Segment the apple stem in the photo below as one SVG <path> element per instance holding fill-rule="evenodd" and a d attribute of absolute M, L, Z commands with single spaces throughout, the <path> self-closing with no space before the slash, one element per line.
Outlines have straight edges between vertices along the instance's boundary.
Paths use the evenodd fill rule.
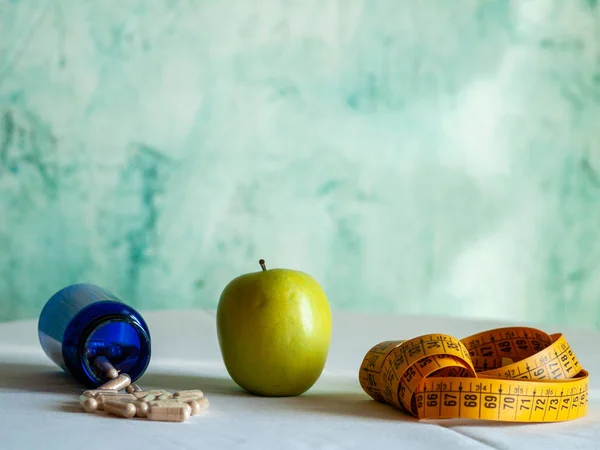
<path fill-rule="evenodd" d="M 267 271 L 264 259 L 260 259 L 259 262 L 260 265 L 263 271 Z"/>

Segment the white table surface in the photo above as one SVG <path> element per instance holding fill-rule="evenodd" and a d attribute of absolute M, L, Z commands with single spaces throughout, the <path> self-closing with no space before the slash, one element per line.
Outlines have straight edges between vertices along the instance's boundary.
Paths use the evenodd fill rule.
<path fill-rule="evenodd" d="M 495 327 L 517 325 L 512 323 L 416 317 L 374 316 L 334 312 L 332 345 L 325 371 L 313 388 L 302 396 L 291 398 L 260 398 L 241 391 L 228 376 L 221 359 L 216 337 L 215 316 L 213 311 L 172 311 L 168 312 L 142 312 L 152 330 L 153 356 L 148 372 L 137 382 L 144 388 L 161 388 L 169 390 L 202 389 L 212 405 L 204 415 L 192 417 L 185 423 L 164 423 L 138 419 L 123 419 L 81 412 L 77 399 L 83 388 L 54 365 L 42 351 L 37 338 L 37 320 L 0 323 L 0 449 L 147 449 L 332 449 L 381 449 L 404 448 L 413 450 L 435 448 L 462 449 L 600 449 L 600 387 L 596 374 L 600 372 L 600 358 L 595 348 L 600 341 L 600 333 L 571 330 L 542 329 L 548 333 L 563 332 L 585 368 L 590 372 L 590 403 L 587 417 L 574 421 L 550 424 L 511 424 L 477 421 L 452 420 L 431 422 L 414 420 L 389 406 L 372 401 L 361 389 L 357 377 L 362 358 L 369 348 L 384 340 L 409 338 L 428 333 L 445 333 L 460 338 Z"/>

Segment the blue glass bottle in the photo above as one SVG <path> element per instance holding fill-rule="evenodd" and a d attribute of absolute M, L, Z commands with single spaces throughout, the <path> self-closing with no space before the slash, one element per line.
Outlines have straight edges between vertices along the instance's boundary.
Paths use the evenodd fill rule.
<path fill-rule="evenodd" d="M 89 388 L 95 388 L 108 380 L 94 364 L 95 357 L 105 356 L 117 370 L 130 376 L 133 382 L 142 376 L 149 364 L 151 355 L 151 341 L 149 329 L 141 315 L 114 295 L 99 287 L 91 284 L 76 284 L 64 288 L 52 296 L 47 302 L 41 312 L 38 323 L 38 334 L 41 346 L 48 357 L 64 370 Z"/>

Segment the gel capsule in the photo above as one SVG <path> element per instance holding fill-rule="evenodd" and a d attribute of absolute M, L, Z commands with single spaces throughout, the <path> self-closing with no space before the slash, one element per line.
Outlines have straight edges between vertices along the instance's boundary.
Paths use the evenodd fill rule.
<path fill-rule="evenodd" d="M 209 405 L 209 401 L 206 397 L 202 397 L 201 399 L 197 401 L 198 405 L 197 408 L 197 412 L 196 414 L 200 413 L 208 409 L 210 404 Z"/>
<path fill-rule="evenodd" d="M 131 384 L 131 377 L 127 374 L 124 373 L 102 385 L 97 389 L 106 389 L 104 390 L 110 389 L 119 391 L 125 388 Z"/>
<path fill-rule="evenodd" d="M 80 398 L 80 402 L 83 410 L 86 412 L 90 413 L 96 411 L 98 408 L 98 403 L 96 399 L 91 397 L 84 397 L 84 399 Z"/>
<path fill-rule="evenodd" d="M 117 370 L 110 362 L 105 356 L 99 356 L 94 359 L 94 366 L 96 366 L 107 379 L 111 380 L 117 378 L 119 374 Z"/>
<path fill-rule="evenodd" d="M 163 394 L 169 394 L 169 392 L 165 390 L 152 390 L 148 391 L 145 391 L 149 394 L 152 394 L 158 397 L 159 396 Z"/>
<path fill-rule="evenodd" d="M 178 400 L 185 403 L 189 403 L 190 401 L 199 400 L 202 398 L 204 398 L 203 396 L 193 395 L 187 395 L 185 396 L 173 397 L 173 399 Z"/>
<path fill-rule="evenodd" d="M 184 391 L 179 391 L 174 393 L 173 396 L 174 398 L 183 397 L 191 397 L 195 396 L 199 398 L 205 397 L 202 391 L 200 390 L 182 390 Z"/>
<path fill-rule="evenodd" d="M 155 399 L 157 400 L 148 401 L 149 405 L 152 406 L 172 406 L 187 405 L 187 403 L 182 401 L 178 399 L 167 399 L 161 400 Z"/>
<path fill-rule="evenodd" d="M 141 392 L 142 392 L 142 390 L 137 384 L 133 383 L 130 384 L 130 385 L 126 387 L 126 392 L 130 393 Z"/>
<path fill-rule="evenodd" d="M 133 403 L 117 401 L 113 400 L 107 400 L 104 405 L 104 411 L 110 414 L 119 416 L 125 418 L 133 418 L 136 414 L 136 407 Z"/>
<path fill-rule="evenodd" d="M 183 422 L 190 418 L 191 412 L 190 406 L 186 404 L 181 403 L 167 406 L 151 405 L 148 412 L 148 419 L 155 421 L 178 422 Z"/>
<path fill-rule="evenodd" d="M 95 398 L 100 395 L 106 394 L 107 395 L 114 395 L 119 393 L 114 390 L 109 389 L 105 389 L 99 390 L 101 389 L 96 389 L 94 390 L 87 390 L 82 393 L 82 396 Z"/>
<path fill-rule="evenodd" d="M 147 402 L 139 401 L 135 403 L 136 411 L 136 416 L 142 418 L 147 417 L 149 409 L 149 405 Z"/>
<path fill-rule="evenodd" d="M 191 415 L 193 416 L 199 414 L 201 411 L 201 409 L 199 401 L 194 399 L 195 400 L 190 400 L 190 401 L 186 403 L 191 407 Z"/>
<path fill-rule="evenodd" d="M 130 394 L 120 393 L 116 391 L 111 391 L 111 393 L 99 394 L 92 398 L 96 400 L 98 405 L 97 407 L 98 411 L 103 409 L 104 405 L 107 401 L 125 401 L 132 402 L 136 401 L 136 398 Z M 87 396 L 83 395 L 80 398 L 80 402 L 83 402 Z"/>
<path fill-rule="evenodd" d="M 195 396 L 193 397 L 177 397 L 175 400 L 189 405 L 191 409 L 191 416 L 196 415 L 208 408 L 208 400 L 204 397 L 199 397 Z"/>

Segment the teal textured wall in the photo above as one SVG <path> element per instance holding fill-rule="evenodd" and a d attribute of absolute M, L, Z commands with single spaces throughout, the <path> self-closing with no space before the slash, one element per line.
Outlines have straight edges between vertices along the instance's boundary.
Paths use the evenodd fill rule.
<path fill-rule="evenodd" d="M 140 308 L 215 307 L 221 290 L 232 277 L 258 269 L 257 259 L 265 257 L 268 265 L 306 270 L 323 284 L 335 309 L 436 314 L 541 321 L 558 325 L 600 327 L 600 6 L 593 0 L 446 0 L 248 1 L 138 0 L 134 1 L 0 0 L 0 320 L 37 316 L 45 300 L 58 289 L 73 282 L 88 281 L 102 285 Z"/>

